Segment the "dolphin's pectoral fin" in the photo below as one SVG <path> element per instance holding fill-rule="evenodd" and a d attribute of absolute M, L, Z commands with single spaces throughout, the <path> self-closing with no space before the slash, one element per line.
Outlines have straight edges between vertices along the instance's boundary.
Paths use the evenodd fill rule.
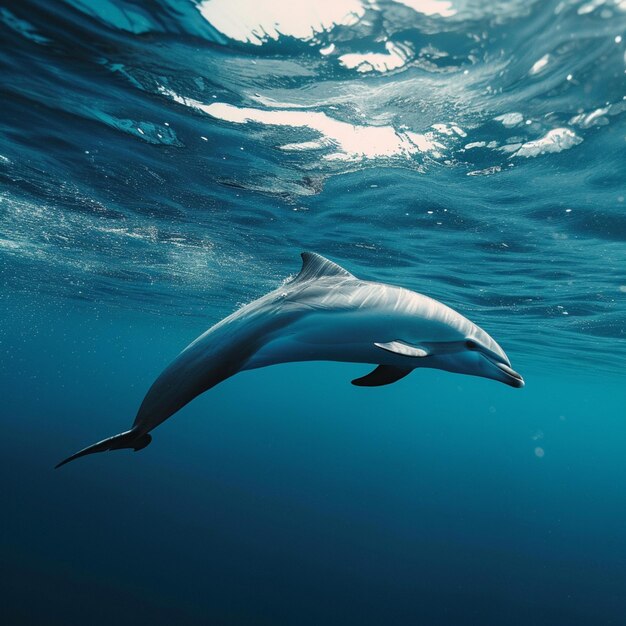
<path fill-rule="evenodd" d="M 425 357 L 430 355 L 430 351 L 420 346 L 415 346 L 399 341 L 393 341 L 388 343 L 375 343 L 374 345 L 389 352 L 409 357 Z"/>
<path fill-rule="evenodd" d="M 409 374 L 412 370 L 412 368 L 402 368 L 386 365 L 381 365 L 365 376 L 352 380 L 352 384 L 358 386 L 381 386 L 393 383 Z"/>

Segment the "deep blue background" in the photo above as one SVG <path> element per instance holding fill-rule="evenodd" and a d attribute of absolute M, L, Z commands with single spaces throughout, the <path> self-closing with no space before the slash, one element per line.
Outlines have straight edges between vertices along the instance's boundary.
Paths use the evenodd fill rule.
<path fill-rule="evenodd" d="M 492 382 L 423 370 L 388 388 L 361 390 L 348 382 L 366 366 L 301 363 L 241 374 L 201 397 L 156 431 L 153 445 L 139 453 L 125 452 L 98 455 L 53 472 L 52 466 L 67 453 L 95 439 L 127 428 L 146 387 L 179 347 L 202 329 L 194 322 L 58 302 L 42 310 L 31 299 L 12 299 L 2 344 L 3 420 L 0 435 L 4 506 L 2 540 L 5 623 L 298 624 L 392 623 L 463 624 L 620 624 L 624 612 L 626 483 L 623 410 L 626 393 L 622 380 L 589 372 L 562 374 L 521 362 L 528 387 L 520 391 Z M 534 454 L 537 445 L 546 451 L 541 459 Z"/>

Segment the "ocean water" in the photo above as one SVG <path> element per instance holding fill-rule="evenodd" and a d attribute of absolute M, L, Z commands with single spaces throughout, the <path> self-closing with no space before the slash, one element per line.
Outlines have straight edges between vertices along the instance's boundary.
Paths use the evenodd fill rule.
<path fill-rule="evenodd" d="M 626 625 L 626 9 L 624 0 L 332 0 L 5 0 L 0 5 L 0 477 L 2 490 L 0 622 L 7 625 L 166 624 L 233 626 Z M 54 472 L 57 461 L 88 444 L 128 428 L 149 385 L 183 347 L 222 317 L 276 287 L 299 270 L 302 249 L 321 253 L 363 278 L 401 285 L 439 299 L 477 322 L 500 343 L 527 382 L 524 389 L 434 370 L 417 371 L 391 386 L 363 390 L 349 384 L 369 366 L 332 363 L 286 364 L 239 374 L 198 398 L 153 432 L 154 442 L 143 451 L 93 455 Z"/>

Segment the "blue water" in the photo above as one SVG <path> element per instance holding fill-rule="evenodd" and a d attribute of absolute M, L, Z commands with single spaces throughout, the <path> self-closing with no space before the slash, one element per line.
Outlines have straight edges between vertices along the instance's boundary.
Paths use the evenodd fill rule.
<path fill-rule="evenodd" d="M 409 625 L 626 625 L 626 340 L 626 3 L 619 1 L 338 0 L 297 3 L 238 0 L 5 0 L 0 7 L 0 456 L 3 505 L 0 541 L 2 623 L 13 624 Z M 384 388 L 362 389 L 348 384 L 368 366 L 330 363 L 287 364 L 237 375 L 197 399 L 153 433 L 155 442 L 143 451 L 94 455 L 54 472 L 54 463 L 85 445 L 128 428 L 149 385 L 179 351 L 209 326 L 297 273 L 301 249 L 323 253 L 360 277 L 398 284 L 435 297 L 470 317 L 502 345 L 528 384 L 521 391 L 487 380 L 424 370 Z"/>

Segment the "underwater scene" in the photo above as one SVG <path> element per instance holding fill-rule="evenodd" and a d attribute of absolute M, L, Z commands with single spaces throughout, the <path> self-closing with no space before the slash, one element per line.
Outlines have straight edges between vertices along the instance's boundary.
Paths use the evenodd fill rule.
<path fill-rule="evenodd" d="M 0 624 L 13 625 L 410 626 L 626 626 L 626 0 L 0 0 L 0 477 L 2 490 Z"/>

